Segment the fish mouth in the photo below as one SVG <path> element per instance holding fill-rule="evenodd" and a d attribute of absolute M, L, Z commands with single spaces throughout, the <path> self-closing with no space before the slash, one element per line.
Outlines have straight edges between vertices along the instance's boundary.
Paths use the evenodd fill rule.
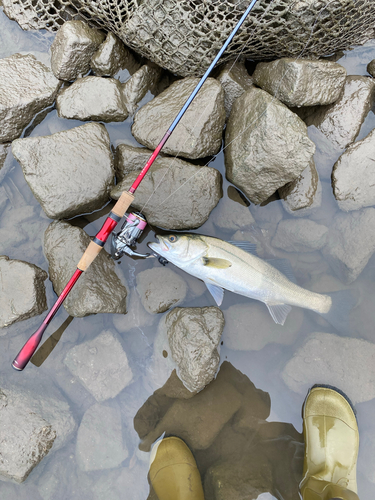
<path fill-rule="evenodd" d="M 155 236 L 158 241 L 159 242 L 149 242 L 147 245 L 150 249 L 157 253 L 161 255 L 165 252 L 167 252 L 170 250 L 171 246 L 168 241 L 160 235 L 155 235 Z"/>

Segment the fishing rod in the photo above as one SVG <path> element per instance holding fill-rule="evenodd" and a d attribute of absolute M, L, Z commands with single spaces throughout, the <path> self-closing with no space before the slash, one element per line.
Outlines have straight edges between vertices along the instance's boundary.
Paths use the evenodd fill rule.
<path fill-rule="evenodd" d="M 187 100 L 128 191 L 124 191 L 110 212 L 98 233 L 90 243 L 81 258 L 73 275 L 36 332 L 26 342 L 12 363 L 12 367 L 19 371 L 23 370 L 30 360 L 37 348 L 47 327 L 80 277 L 88 268 L 100 252 L 114 229 L 124 216 L 134 199 L 134 193 L 138 187 L 177 125 L 194 99 L 222 55 L 238 31 L 255 4 L 257 0 L 252 0 L 244 13 L 197 85 Z M 112 240 L 113 256 L 118 258 L 125 253 L 131 256 L 148 257 L 148 254 L 140 254 L 131 249 L 136 243 L 148 223 L 140 213 L 130 213 L 126 218 L 121 230 Z"/>

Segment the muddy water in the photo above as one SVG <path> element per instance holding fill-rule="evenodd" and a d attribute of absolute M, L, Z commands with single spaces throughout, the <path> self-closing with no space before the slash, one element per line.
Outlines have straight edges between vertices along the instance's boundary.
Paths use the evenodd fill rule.
<path fill-rule="evenodd" d="M 15 373 L 10 366 L 15 354 L 33 331 L 41 318 L 20 323 L 15 335 L 0 337 L 0 376 L 2 381 L 10 381 L 22 385 L 26 380 L 37 388 L 41 381 L 59 387 L 69 402 L 78 424 L 93 401 L 65 368 L 62 361 L 67 351 L 76 344 L 96 336 L 105 329 L 119 334 L 134 375 L 134 382 L 107 404 L 122 409 L 123 437 L 130 455 L 119 468 L 88 473 L 82 472 L 77 465 L 75 457 L 76 436 L 62 449 L 44 459 L 23 484 L 0 483 L 0 500 L 35 500 L 116 499 L 142 500 L 147 498 L 149 487 L 147 479 L 149 452 L 139 449 L 139 438 L 134 428 L 133 419 L 153 392 L 164 385 L 166 380 L 153 370 L 153 344 L 160 316 L 154 316 L 151 325 L 143 326 L 141 309 L 128 309 L 136 326 L 126 333 L 119 333 L 115 327 L 119 320 L 112 315 L 101 315 L 72 320 L 62 307 L 49 328 L 50 338 L 23 373 Z M 284 383 L 281 374 L 285 365 L 312 332 L 330 330 L 318 325 L 315 317 L 303 312 L 303 322 L 296 335 L 290 340 L 287 331 L 280 330 L 279 336 L 258 350 L 236 350 L 232 331 L 224 330 L 220 354 L 222 362 L 226 361 L 249 378 L 257 387 L 271 396 L 271 412 L 267 422 L 286 422 L 294 425 L 297 432 L 302 430 L 301 412 L 304 396 L 291 391 Z M 25 181 L 20 167 L 13 158 L 9 171 L 2 182 L 8 198 L 7 208 L 0 217 L 0 229 L 8 228 L 7 238 L 0 242 L 0 253 L 36 264 L 47 271 L 48 265 L 42 250 L 43 233 L 50 221 L 44 214 Z M 0 11 L 0 59 L 16 52 L 32 52 L 42 61 L 48 62 L 48 51 L 54 36 L 43 32 L 31 33 L 24 32 Z M 361 500 L 371 500 L 374 487 L 371 478 L 375 481 L 375 460 L 362 445 L 360 452 L 358 471 L 358 487 Z M 297 254 L 291 255 L 299 282 L 302 286 L 316 273 L 329 272 L 328 265 L 318 251 L 308 258 Z M 375 41 L 346 53 L 339 62 L 347 68 L 349 74 L 366 75 L 366 64 L 375 57 Z M 375 443 L 375 400 L 356 404 L 362 443 Z M 124 257 L 117 265 L 118 272 L 127 282 L 131 294 L 135 294 L 136 274 L 143 270 L 160 264 L 155 261 L 134 260 Z M 80 125 L 79 121 L 59 119 L 52 109 L 42 122 L 27 133 L 32 136 L 48 135 Z M 122 124 L 105 124 L 114 146 L 122 142 L 137 145 L 130 132 L 131 118 Z M 71 222 L 84 228 L 89 235 L 94 235 L 99 229 L 110 208 L 106 207 L 101 212 L 76 218 Z M 325 224 L 329 226 L 336 209 L 329 182 L 323 181 L 323 204 L 321 212 L 325 214 Z M 199 232 L 225 239 L 233 239 L 233 232 L 220 232 L 210 218 Z M 375 261 L 373 257 L 357 283 L 366 282 L 369 289 L 374 291 Z M 226 292 L 222 308 L 224 312 L 232 305 L 250 303 L 247 299 Z M 204 306 L 215 305 L 206 291 L 199 297 L 185 302 L 183 306 Z M 268 213 L 283 211 L 279 200 L 258 209 L 258 217 L 267 217 Z M 375 325 L 375 314 L 367 310 L 364 338 L 375 341 L 369 333 Z M 362 128 L 359 139 L 365 137 L 375 126 L 375 114 L 370 112 Z M 146 243 L 155 239 L 151 228 L 143 237 L 138 251 L 146 251 Z M 216 167 L 224 176 L 224 159 L 222 153 L 209 166 Z M 49 308 L 54 303 L 55 297 L 51 283 L 46 281 Z M 229 184 L 224 178 L 223 190 L 225 199 L 220 203 L 236 204 L 227 197 Z M 201 470 L 206 470 L 208 466 L 202 453 L 197 453 Z M 301 471 L 298 467 L 290 481 L 296 482 Z M 275 469 L 284 458 L 275 453 Z M 260 498 L 267 500 L 274 498 L 270 493 L 263 493 Z M 332 159 L 321 157 L 319 161 L 332 163 Z M 264 484 L 264 491 L 272 491 L 271 486 Z M 216 422 L 208 421 L 207 426 L 214 426 Z M 222 408 L 224 413 L 225 399 L 223 395 Z M 243 455 L 244 462 L 250 457 Z M 369 367 L 361 366 L 364 371 Z"/>

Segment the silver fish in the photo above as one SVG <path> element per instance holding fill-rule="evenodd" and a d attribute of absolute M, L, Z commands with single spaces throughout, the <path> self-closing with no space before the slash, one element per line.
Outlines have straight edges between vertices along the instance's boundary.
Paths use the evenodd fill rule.
<path fill-rule="evenodd" d="M 273 265 L 270 262 L 280 267 L 280 260 L 266 261 L 251 253 L 252 245 L 246 242 L 226 242 L 216 238 L 194 234 L 174 234 L 165 236 L 157 235 L 158 243 L 154 242 L 147 244 L 152 250 L 186 272 L 204 281 L 219 307 L 223 301 L 224 289 L 244 296 L 261 301 L 266 305 L 272 317 L 277 324 L 283 325 L 292 305 L 315 311 L 326 319 L 336 328 L 340 331 L 346 331 L 349 311 L 357 301 L 351 290 L 347 290 L 323 294 L 313 292 L 298 286 L 285 268 L 287 276 Z"/>

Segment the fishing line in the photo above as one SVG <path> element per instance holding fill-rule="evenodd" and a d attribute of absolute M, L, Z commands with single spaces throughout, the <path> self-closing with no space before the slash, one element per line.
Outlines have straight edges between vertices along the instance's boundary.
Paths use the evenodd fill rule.
<path fill-rule="evenodd" d="M 268 109 L 277 98 L 275 95 L 272 98 L 272 99 L 263 112 L 256 118 L 241 132 L 227 144 L 221 148 L 219 152 L 210 159 L 204 166 L 207 166 L 219 156 L 225 149 L 242 135 L 250 128 L 260 120 L 266 113 Z M 331 0 L 320 10 L 315 19 L 311 29 L 309 37 L 306 43 L 301 52 L 294 60 L 295 61 L 299 60 L 302 56 L 306 49 L 312 37 L 314 29 L 317 23 L 320 16 L 327 6 L 334 2 L 336 0 Z M 193 174 L 169 195 L 158 205 L 154 208 L 156 210 L 161 206 L 172 196 L 186 184 L 196 176 L 201 170 L 200 168 L 198 171 Z M 287 74 L 290 69 L 287 69 L 281 77 L 275 92 L 277 94 L 283 80 Z M 169 169 L 165 172 L 165 176 L 168 173 Z M 152 194 L 152 195 L 156 192 L 156 187 Z M 158 186 L 161 184 L 159 182 Z"/>

